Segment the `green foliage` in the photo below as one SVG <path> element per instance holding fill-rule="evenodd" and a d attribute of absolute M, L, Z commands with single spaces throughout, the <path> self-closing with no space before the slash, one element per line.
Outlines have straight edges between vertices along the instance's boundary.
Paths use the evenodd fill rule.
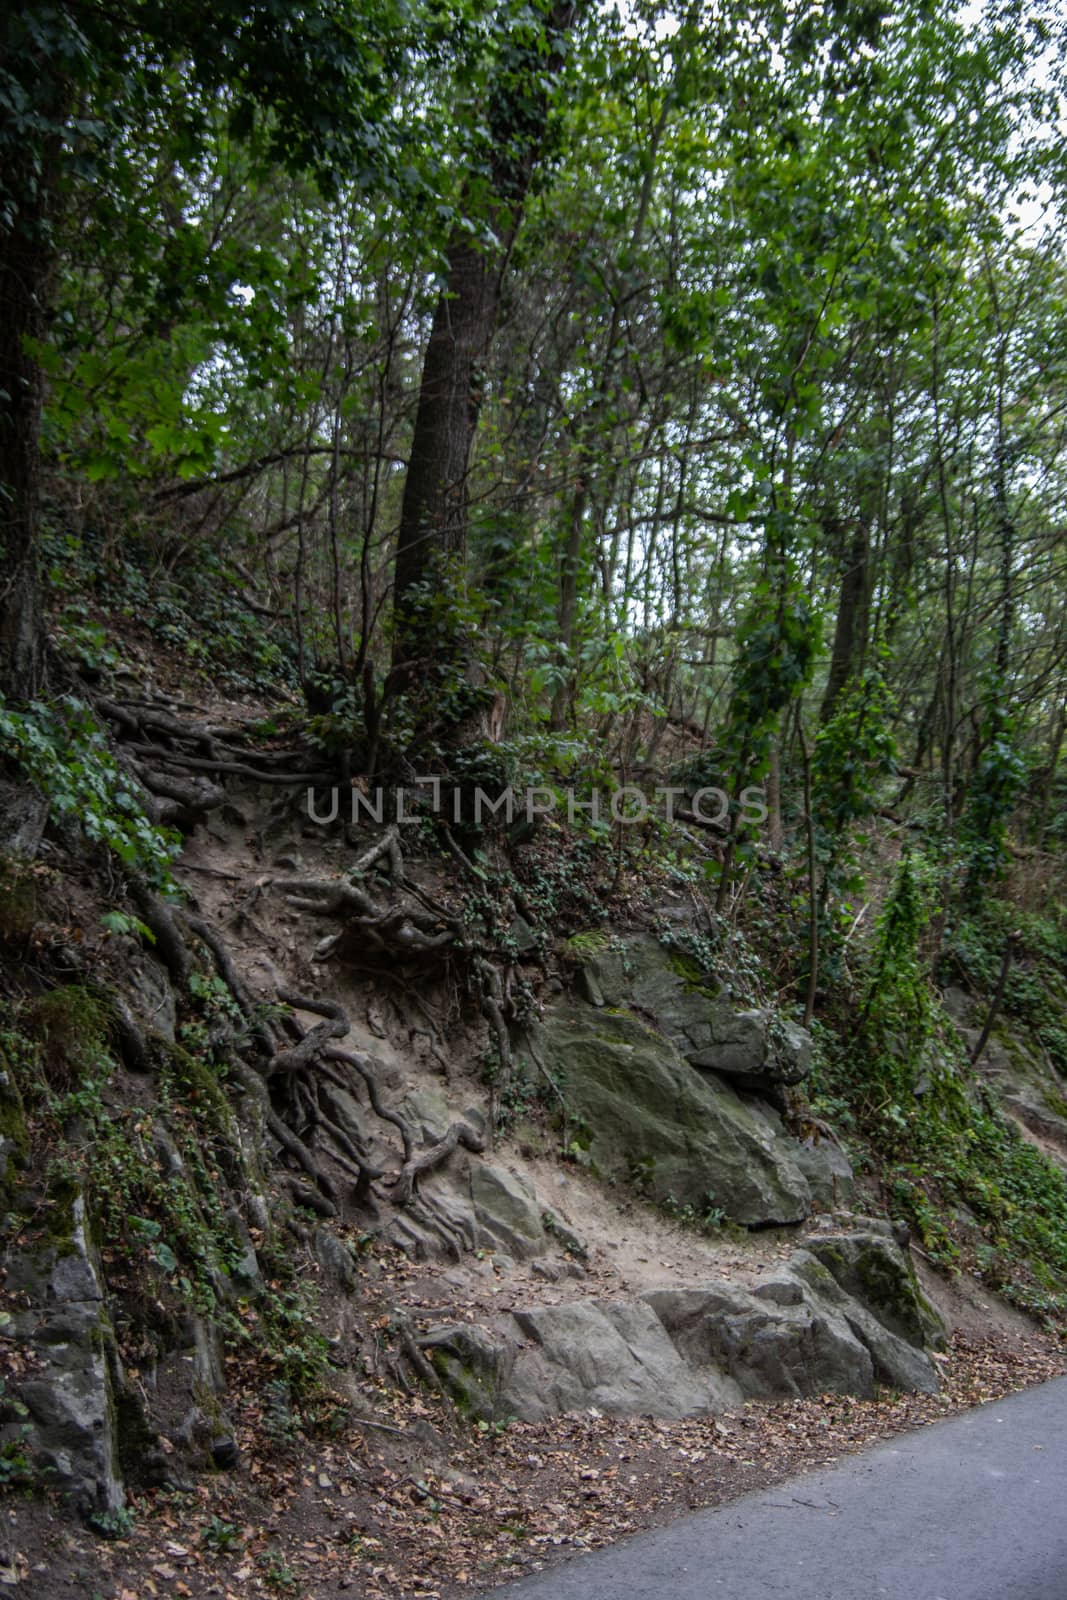
<path fill-rule="evenodd" d="M 104 844 L 127 867 L 142 874 L 159 889 L 173 889 L 169 867 L 178 847 L 177 834 L 150 823 L 127 777 L 111 755 L 106 734 L 84 703 L 67 695 L 52 705 L 34 701 L 26 711 L 9 710 L 0 698 L 0 753 L 12 761 L 48 800 L 54 812 L 74 822 L 91 842 Z"/>
<path fill-rule="evenodd" d="M 98 1536 L 110 1540 L 116 1540 L 126 1538 L 132 1533 L 136 1524 L 135 1513 L 128 1507 L 123 1506 L 113 1510 L 98 1510 L 90 1513 L 86 1520 L 87 1524 Z"/>
<path fill-rule="evenodd" d="M 977 910 L 964 909 L 948 931 L 939 962 L 938 975 L 942 983 L 961 982 L 980 994 L 991 994 L 996 984 L 1006 940 L 1012 932 L 1018 934 L 1017 950 L 1008 973 L 1003 1000 L 1003 1013 L 1006 1020 L 1016 1020 L 1041 1046 L 1057 1070 L 1067 1075 L 1067 1022 L 1063 1019 L 1067 1002 L 1067 933 L 1061 923 L 1041 914 L 1020 912 L 1013 904 L 989 899 Z"/>
<path fill-rule="evenodd" d="M 80 985 L 58 986 L 34 1001 L 30 1009 L 28 1021 L 33 1034 L 40 1043 L 38 1058 L 48 1084 L 54 1089 L 74 1088 L 92 1070 L 106 1050 L 110 1013 L 106 1003 L 97 993 Z"/>
<path fill-rule="evenodd" d="M 933 1007 L 928 970 L 920 952 L 920 939 L 928 919 L 927 895 L 920 860 L 907 851 L 902 857 L 891 892 L 880 915 L 858 1040 L 866 1062 L 862 1076 L 873 1103 L 878 1105 L 884 1120 L 901 1124 L 907 1117 L 916 1085 L 924 1069 L 939 1071 L 938 1059 L 929 1049 L 933 1035 Z"/>
<path fill-rule="evenodd" d="M 718 1233 L 728 1221 L 728 1212 L 716 1202 L 714 1194 L 709 1191 L 701 1204 L 695 1206 L 692 1202 L 680 1203 L 673 1195 L 667 1195 L 662 1202 L 662 1207 L 668 1216 L 679 1223 L 706 1233 Z"/>
<path fill-rule="evenodd" d="M 739 629 L 730 708 L 722 740 L 734 759 L 735 772 L 753 782 L 765 774 L 768 751 L 783 710 L 796 698 L 810 680 L 821 644 L 821 623 L 807 596 L 794 580 L 779 573 L 775 583 L 766 578 L 757 585 L 750 608 Z"/>
<path fill-rule="evenodd" d="M 236 1524 L 229 1523 L 214 1514 L 203 1527 L 200 1534 L 200 1543 L 214 1553 L 228 1554 L 240 1551 L 243 1545 L 240 1530 Z"/>
<path fill-rule="evenodd" d="M 1021 1307 L 1061 1325 L 1067 1314 L 1067 1176 L 1004 1115 L 990 1089 L 975 1078 L 957 1035 L 935 1008 L 919 943 L 927 917 L 922 861 L 905 855 L 880 920 L 861 1025 L 835 1038 L 822 1029 L 812 1087 L 814 1107 L 865 1139 L 882 1178 L 891 1210 L 911 1222 L 930 1257 L 943 1267 L 966 1266 Z M 984 949 L 985 983 L 995 982 L 997 934 L 969 923 L 956 932 L 956 948 Z"/>
<path fill-rule="evenodd" d="M 987 893 L 989 886 L 1004 877 L 1009 859 L 1007 844 L 1008 825 L 1026 785 L 1028 774 L 1027 764 L 1018 747 L 1018 735 L 1014 719 L 1004 704 L 996 698 L 987 708 L 982 733 L 985 746 L 967 793 L 967 802 L 961 823 L 960 836 L 965 878 L 964 894 L 972 904 Z"/>
<path fill-rule="evenodd" d="M 0 1491 L 16 1489 L 26 1490 L 40 1487 L 40 1475 L 28 1451 L 28 1441 L 32 1433 L 28 1409 L 22 1401 L 7 1394 L 7 1379 L 0 1379 L 0 1406 L 9 1435 L 14 1425 L 14 1436 L 9 1436 L 0 1446 Z"/>
<path fill-rule="evenodd" d="M 896 771 L 896 740 L 893 729 L 897 709 L 895 698 L 881 670 L 870 667 L 837 698 L 832 716 L 819 732 L 815 742 L 812 765 L 813 802 L 818 823 L 817 843 L 821 860 L 830 860 L 843 849 L 850 824 L 871 814 L 878 806 L 882 781 Z"/>
<path fill-rule="evenodd" d="M 107 624 L 91 624 L 92 645 L 65 645 L 69 628 L 61 621 L 57 641 L 93 672 L 108 672 L 118 664 L 117 651 L 106 641 L 132 624 L 147 630 L 154 642 L 178 653 L 190 667 L 233 689 L 272 693 L 297 685 L 295 646 L 287 631 L 258 614 L 245 599 L 241 579 L 230 565 L 228 550 L 201 545 L 186 553 L 173 570 L 160 568 L 154 546 L 131 530 L 123 540 L 118 560 L 114 545 L 93 528 L 79 535 L 61 523 L 42 534 L 42 559 L 49 587 L 60 595 L 90 596 L 93 605 L 107 616 Z"/>

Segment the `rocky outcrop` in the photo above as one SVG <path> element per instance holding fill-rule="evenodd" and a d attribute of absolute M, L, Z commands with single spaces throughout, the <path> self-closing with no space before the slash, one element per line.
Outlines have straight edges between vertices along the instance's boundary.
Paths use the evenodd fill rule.
<path fill-rule="evenodd" d="M 593 1408 L 611 1415 L 653 1415 L 672 1419 L 703 1414 L 728 1397 L 724 1390 L 717 1394 L 706 1378 L 689 1368 L 650 1306 L 640 1301 L 577 1301 L 570 1304 L 513 1313 L 486 1326 L 459 1325 L 432 1331 L 423 1341 L 437 1371 L 462 1406 L 477 1416 L 538 1421 L 563 1413 Z"/>
<path fill-rule="evenodd" d="M 735 1091 L 720 1078 L 695 1072 L 670 1040 L 635 1013 L 577 1002 L 555 1005 L 525 1039 L 524 1051 L 561 1085 L 570 1113 L 587 1132 L 589 1154 L 599 1171 L 611 1178 L 636 1180 L 650 1197 L 701 1211 L 718 1206 L 734 1221 L 751 1227 L 798 1222 L 811 1212 L 811 1191 L 791 1153 L 795 1145 L 749 1109 Z"/>
<path fill-rule="evenodd" d="M 581 985 L 585 997 L 594 1005 L 629 1008 L 650 1019 L 692 1067 L 726 1077 L 736 1088 L 777 1100 L 784 1088 L 800 1083 L 811 1068 L 811 1039 L 804 1029 L 767 1008 L 738 1010 L 723 991 L 703 974 L 689 958 L 668 949 L 651 935 L 636 935 L 594 958 L 583 971 Z"/>
<path fill-rule="evenodd" d="M 117 1458 L 112 1377 L 114 1343 L 94 1254 L 87 1233 L 83 1197 L 54 1197 L 48 1211 L 48 1235 L 12 1250 L 7 1257 L 4 1336 L 23 1356 L 26 1374 L 15 1393 L 7 1396 L 0 1438 L 5 1448 L 22 1450 L 43 1482 L 59 1489 L 79 1513 L 88 1518 L 106 1517 L 122 1507 L 124 1499 Z"/>
<path fill-rule="evenodd" d="M 421 1192 L 427 1203 L 414 1214 L 402 1211 L 392 1220 L 386 1237 L 416 1261 L 440 1256 L 443 1244 L 451 1246 L 447 1253 L 457 1256 L 464 1251 L 485 1251 L 513 1261 L 526 1261 L 563 1251 L 580 1258 L 585 1252 L 583 1243 L 562 1218 L 540 1200 L 530 1182 L 505 1167 L 461 1154 L 444 1170 L 429 1177 Z"/>
<path fill-rule="evenodd" d="M 422 1342 L 442 1379 L 461 1404 L 478 1416 L 538 1421 L 562 1413 L 592 1408 L 618 1416 L 638 1414 L 670 1419 L 713 1412 L 747 1398 L 800 1397 L 832 1392 L 871 1397 L 878 1386 L 932 1393 L 939 1385 L 929 1346 L 941 1332 L 899 1247 L 880 1230 L 834 1235 L 811 1241 L 772 1276 L 750 1288 L 719 1282 L 693 1288 L 662 1288 L 623 1302 L 585 1301 L 512 1313 L 482 1325 L 464 1324 L 434 1328 Z"/>

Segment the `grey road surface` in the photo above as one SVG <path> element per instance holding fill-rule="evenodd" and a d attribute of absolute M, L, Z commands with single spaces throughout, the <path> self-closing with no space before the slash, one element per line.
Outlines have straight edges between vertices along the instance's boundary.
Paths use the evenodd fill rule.
<path fill-rule="evenodd" d="M 718 1509 L 689 1515 L 671 1525 L 507 1587 L 506 1600 L 745 1600 L 877 1600 L 1067 1600 L 1067 1382 L 1066 1377 L 882 1444 L 828 1469 L 807 1473 Z"/>

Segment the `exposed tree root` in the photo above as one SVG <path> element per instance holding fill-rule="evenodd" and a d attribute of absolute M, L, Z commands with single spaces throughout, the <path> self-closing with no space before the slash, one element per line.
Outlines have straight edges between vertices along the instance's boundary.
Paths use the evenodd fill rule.
<path fill-rule="evenodd" d="M 391 1189 L 391 1198 L 397 1206 L 407 1205 L 412 1197 L 418 1178 L 441 1164 L 460 1146 L 474 1153 L 482 1153 L 486 1145 L 481 1136 L 465 1122 L 457 1122 L 452 1124 L 442 1139 L 419 1154 L 406 1160 Z"/>
<path fill-rule="evenodd" d="M 192 961 L 185 941 L 177 925 L 173 911 L 137 877 L 130 879 L 128 891 L 142 920 L 154 936 L 156 953 L 164 964 L 172 980 L 179 989 L 186 989 L 192 970 Z"/>
<path fill-rule="evenodd" d="M 267 1067 L 267 1076 L 280 1073 L 302 1072 L 321 1052 L 328 1041 L 345 1037 L 349 1030 L 349 1023 L 341 1007 L 331 1002 L 314 1000 L 279 988 L 279 999 L 296 1009 L 308 1010 L 323 1016 L 325 1020 L 315 1025 L 294 1047 L 275 1053 Z"/>
<path fill-rule="evenodd" d="M 303 1142 L 281 1119 L 274 1111 L 268 1108 L 266 1115 L 267 1127 L 278 1142 L 293 1158 L 322 1193 L 332 1202 L 336 1202 L 337 1192 L 332 1180 L 323 1171 Z"/>
<path fill-rule="evenodd" d="M 413 1148 L 414 1136 L 411 1127 L 399 1113 L 384 1105 L 375 1073 L 368 1058 L 350 1051 L 342 1050 L 333 1045 L 327 1045 L 323 1052 L 324 1059 L 349 1067 L 361 1077 L 366 1086 L 372 1108 L 379 1119 L 396 1127 L 401 1136 L 405 1161 L 409 1159 Z"/>
<path fill-rule="evenodd" d="M 317 1190 L 294 1179 L 290 1179 L 286 1186 L 295 1203 L 327 1219 L 332 1219 L 338 1216 L 337 1207 Z"/>
<path fill-rule="evenodd" d="M 219 776 L 231 776 L 259 784 L 298 786 L 318 786 L 332 784 L 335 774 L 323 771 L 303 772 L 283 772 L 257 768 L 246 763 L 218 758 L 199 758 L 159 746 L 137 742 L 128 746 L 134 754 L 172 765 Z"/>

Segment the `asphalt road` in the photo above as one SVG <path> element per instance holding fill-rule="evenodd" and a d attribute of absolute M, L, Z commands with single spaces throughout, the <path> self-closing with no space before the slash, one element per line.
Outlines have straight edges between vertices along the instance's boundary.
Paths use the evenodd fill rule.
<path fill-rule="evenodd" d="M 660 1529 L 509 1586 L 508 1600 L 763 1600 L 876 1600 L 1067 1600 L 1067 1384 L 1066 1377 L 882 1444 L 828 1469 L 807 1473 L 718 1509 L 690 1515 Z"/>

